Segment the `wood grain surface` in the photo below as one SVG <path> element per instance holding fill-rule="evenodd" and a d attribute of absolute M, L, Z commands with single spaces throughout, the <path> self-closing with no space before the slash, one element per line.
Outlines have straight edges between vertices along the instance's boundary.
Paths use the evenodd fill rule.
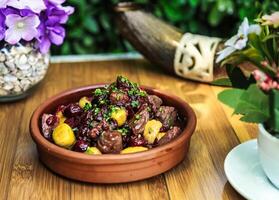
<path fill-rule="evenodd" d="M 1 149 L 0 158 L 0 199 L 14 199 L 19 200 L 36 199 L 53 200 L 57 199 L 104 200 L 112 199 L 116 200 L 120 199 L 143 200 L 147 199 L 162 200 L 166 199 L 177 200 L 184 199 L 195 200 L 206 199 L 210 200 L 227 199 L 243 199 L 231 186 L 226 179 L 223 166 L 225 157 L 232 148 L 242 142 L 256 137 L 257 130 L 255 125 L 240 123 L 237 116 L 231 116 L 231 110 L 220 103 L 216 97 L 221 88 L 184 80 L 165 73 L 143 60 L 132 60 L 130 61 L 114 61 L 51 65 L 45 79 L 40 85 L 32 96 L 24 100 L 14 103 L 0 104 L 0 145 Z M 173 169 L 161 175 L 146 180 L 131 183 L 107 185 L 82 183 L 66 179 L 48 170 L 38 159 L 36 148 L 29 134 L 29 120 L 34 109 L 45 100 L 58 92 L 74 87 L 98 83 L 111 82 L 120 74 L 126 76 L 130 79 L 143 85 L 152 86 L 176 95 L 182 98 L 190 104 L 196 112 L 198 120 L 197 128 L 192 138 L 189 156 L 179 165 Z"/>

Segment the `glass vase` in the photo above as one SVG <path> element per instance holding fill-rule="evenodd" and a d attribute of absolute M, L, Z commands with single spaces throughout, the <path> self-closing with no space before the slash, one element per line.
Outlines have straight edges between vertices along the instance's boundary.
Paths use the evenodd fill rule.
<path fill-rule="evenodd" d="M 19 43 L 15 45 L 12 45 L 5 43 L 0 44 L 0 102 L 7 102 L 19 100 L 24 98 L 28 96 L 44 78 L 46 74 L 49 65 L 50 57 L 49 53 L 45 54 L 41 53 L 34 43 L 29 42 L 27 43 Z"/>

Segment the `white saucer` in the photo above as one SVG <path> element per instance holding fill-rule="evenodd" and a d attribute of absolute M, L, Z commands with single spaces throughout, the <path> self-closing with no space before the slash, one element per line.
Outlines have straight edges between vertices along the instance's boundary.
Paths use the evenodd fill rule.
<path fill-rule="evenodd" d="M 244 143 L 240 144 L 230 151 L 225 160 L 224 167 L 227 178 L 230 183 L 235 189 L 237 191 L 244 197 L 251 200 L 279 200 L 279 189 L 275 188 L 265 175 L 261 167 L 258 156 L 257 147 L 257 140 L 255 139 Z"/>

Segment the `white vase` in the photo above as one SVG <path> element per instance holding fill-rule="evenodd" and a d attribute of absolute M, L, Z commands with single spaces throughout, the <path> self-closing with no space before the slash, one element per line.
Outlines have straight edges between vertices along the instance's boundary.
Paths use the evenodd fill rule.
<path fill-rule="evenodd" d="M 275 137 L 268 132 L 266 130 L 263 125 L 264 124 L 259 124 L 258 147 L 260 161 L 263 169 L 266 175 L 273 184 L 278 188 L 279 188 L 279 139 Z"/>

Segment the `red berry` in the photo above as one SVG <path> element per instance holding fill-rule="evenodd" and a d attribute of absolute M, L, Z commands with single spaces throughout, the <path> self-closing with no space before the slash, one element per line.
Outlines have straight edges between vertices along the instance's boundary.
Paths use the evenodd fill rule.
<path fill-rule="evenodd" d="M 75 144 L 73 148 L 74 151 L 81 152 L 85 152 L 87 150 L 88 146 L 89 146 L 87 142 L 83 140 L 78 140 Z"/>
<path fill-rule="evenodd" d="M 47 118 L 46 123 L 48 126 L 52 126 L 56 124 L 58 122 L 58 118 L 54 115 L 51 115 L 51 116 Z"/>

